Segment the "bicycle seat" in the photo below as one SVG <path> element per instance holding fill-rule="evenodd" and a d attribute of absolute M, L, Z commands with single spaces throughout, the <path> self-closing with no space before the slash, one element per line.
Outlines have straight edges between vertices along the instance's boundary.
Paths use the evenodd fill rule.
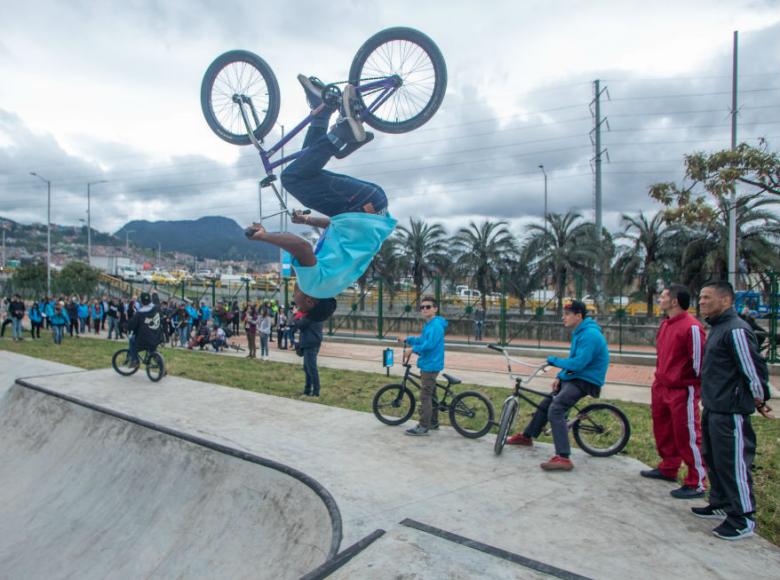
<path fill-rule="evenodd" d="M 449 384 L 453 385 L 460 384 L 462 381 L 458 378 L 450 375 L 446 373 L 442 373 L 442 376 L 447 380 Z"/>

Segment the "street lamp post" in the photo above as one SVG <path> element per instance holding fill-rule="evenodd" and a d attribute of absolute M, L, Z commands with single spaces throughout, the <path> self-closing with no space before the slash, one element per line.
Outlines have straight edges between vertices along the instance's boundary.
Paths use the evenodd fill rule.
<path fill-rule="evenodd" d="M 544 225 L 545 235 L 547 232 L 547 226 L 548 204 L 548 178 L 543 164 L 537 165 L 541 170 L 544 176 Z"/>
<path fill-rule="evenodd" d="M 126 257 L 129 257 L 129 234 L 131 233 L 135 233 L 135 231 L 133 230 L 126 230 Z"/>
<path fill-rule="evenodd" d="M 98 180 L 100 181 L 88 182 L 87 185 L 87 199 L 88 203 L 87 210 L 87 233 L 88 255 L 88 264 L 91 265 L 91 195 L 90 197 L 91 186 L 108 182 L 105 180 Z"/>
<path fill-rule="evenodd" d="M 51 297 L 51 182 L 35 172 L 31 172 L 30 174 L 39 178 L 47 184 L 47 297 Z"/>

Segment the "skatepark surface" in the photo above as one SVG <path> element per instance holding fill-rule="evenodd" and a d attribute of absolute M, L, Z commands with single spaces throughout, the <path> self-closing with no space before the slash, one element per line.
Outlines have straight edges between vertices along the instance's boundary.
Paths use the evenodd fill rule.
<path fill-rule="evenodd" d="M 5 578 L 322 578 L 626 578 L 663 578 L 688 574 L 711 578 L 780 578 L 780 550 L 759 537 L 727 543 L 710 535 L 716 522 L 691 517 L 688 503 L 669 497 L 673 484 L 638 478 L 642 463 L 624 456 L 601 459 L 574 452 L 574 472 L 544 473 L 537 465 L 551 455 L 550 445 L 506 449 L 500 457 L 492 453 L 492 437 L 469 441 L 446 427 L 426 438 L 405 437 L 402 427 L 386 427 L 369 414 L 254 393 L 169 376 L 154 384 L 141 374 L 125 378 L 109 370 L 87 371 L 0 351 L 0 577 Z"/>

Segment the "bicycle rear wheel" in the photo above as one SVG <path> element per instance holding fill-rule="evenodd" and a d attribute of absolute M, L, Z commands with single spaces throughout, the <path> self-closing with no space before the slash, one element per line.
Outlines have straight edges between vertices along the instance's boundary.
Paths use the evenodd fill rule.
<path fill-rule="evenodd" d="M 518 401 L 514 396 L 510 396 L 505 401 L 502 408 L 498 431 L 494 445 L 494 455 L 500 455 L 502 451 L 511 428 L 514 423 L 518 413 L 519 405 Z"/>
<path fill-rule="evenodd" d="M 572 426 L 573 434 L 575 440 L 581 449 L 592 456 L 603 457 L 611 456 L 623 450 L 630 439 L 631 431 L 628 419 L 622 411 L 613 405 L 605 403 L 597 403 L 585 406 L 579 413 Z"/>
<path fill-rule="evenodd" d="M 414 413 L 416 402 L 413 393 L 403 385 L 399 384 L 390 384 L 382 387 L 377 391 L 373 399 L 372 408 L 374 414 L 378 420 L 387 425 L 399 425 L 407 421 Z"/>
<path fill-rule="evenodd" d="M 123 376 L 129 376 L 138 371 L 139 365 L 134 366 L 130 364 L 130 353 L 129 349 L 122 349 L 116 352 L 115 352 L 112 358 L 112 368 L 118 373 Z"/>
<path fill-rule="evenodd" d="M 447 84 L 447 73 L 445 61 L 438 47 L 428 36 L 412 28 L 396 27 L 381 31 L 368 39 L 356 53 L 350 69 L 349 82 L 357 88 L 363 110 L 360 117 L 370 126 L 385 133 L 402 133 L 412 131 L 427 122 L 437 111 L 444 97 Z M 365 85 L 384 79 L 393 81 L 394 91 L 384 99 L 382 86 L 373 88 Z"/>
<path fill-rule="evenodd" d="M 494 411 L 491 403 L 484 395 L 475 391 L 464 391 L 454 397 L 449 410 L 449 418 L 452 425 L 458 433 L 467 438 L 478 438 L 484 436 L 490 429 L 494 422 Z"/>
<path fill-rule="evenodd" d="M 251 141 L 244 123 L 237 100 L 253 105 L 245 108 L 251 124 L 255 125 L 252 132 L 259 142 L 270 131 L 278 118 L 280 103 L 280 93 L 278 83 L 270 66 L 259 56 L 251 52 L 243 50 L 234 50 L 222 54 L 209 66 L 202 81 L 200 98 L 202 111 L 209 127 L 222 139 L 234 145 L 249 145 Z M 253 106 L 256 117 L 251 114 Z"/>
<path fill-rule="evenodd" d="M 161 354 L 155 352 L 150 354 L 146 366 L 146 373 L 149 379 L 154 382 L 159 382 L 165 374 L 165 365 L 164 360 Z"/>

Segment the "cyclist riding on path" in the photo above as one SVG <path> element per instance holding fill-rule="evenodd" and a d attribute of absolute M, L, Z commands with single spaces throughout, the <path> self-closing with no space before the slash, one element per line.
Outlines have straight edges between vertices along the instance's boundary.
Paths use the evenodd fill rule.
<path fill-rule="evenodd" d="M 531 447 L 534 439 L 541 434 L 548 420 L 551 426 L 556 455 L 546 462 L 541 464 L 541 468 L 548 471 L 557 470 L 570 471 L 574 467 L 570 457 L 570 447 L 566 418 L 569 411 L 579 400 L 589 395 L 595 397 L 599 396 L 601 387 L 604 383 L 609 362 L 609 355 L 606 341 L 598 324 L 587 316 L 587 306 L 579 301 L 573 301 L 564 307 L 563 324 L 568 329 L 573 330 L 572 341 L 568 358 L 550 356 L 547 360 L 548 364 L 561 368 L 553 384 L 553 393 L 542 401 L 524 431 L 508 438 L 506 443 Z"/>
<path fill-rule="evenodd" d="M 163 341 L 162 322 L 159 307 L 152 302 L 152 298 L 149 293 L 143 292 L 140 296 L 141 307 L 137 310 L 128 324 L 128 330 L 130 334 L 128 341 L 130 364 L 136 366 L 140 364 L 138 351 L 154 351 Z"/>
<path fill-rule="evenodd" d="M 322 96 L 325 85 L 316 78 L 299 75 L 298 79 L 305 91 L 307 100 L 313 111 L 313 117 L 303 144 L 303 152 L 282 174 L 282 184 L 303 205 L 321 213 L 322 217 L 293 212 L 292 222 L 325 229 L 314 248 L 303 238 L 286 232 L 270 233 L 258 222 L 249 227 L 250 239 L 267 242 L 290 252 L 297 278 L 294 301 L 311 321 L 325 321 L 336 309 L 335 297 L 361 276 L 396 225 L 396 221 L 388 214 L 386 194 L 378 185 L 323 169 L 334 154 L 368 141 L 369 137 L 354 112 L 356 97 L 354 87 L 347 85 L 342 94 L 341 116 L 328 132 L 327 128 L 333 111 L 324 103 Z"/>

